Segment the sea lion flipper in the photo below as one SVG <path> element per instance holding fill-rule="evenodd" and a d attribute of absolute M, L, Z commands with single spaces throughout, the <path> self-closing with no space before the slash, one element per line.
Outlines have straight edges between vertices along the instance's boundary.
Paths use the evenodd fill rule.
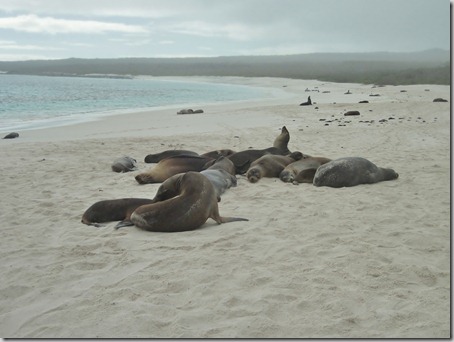
<path fill-rule="evenodd" d="M 223 223 L 233 222 L 238 221 L 249 221 L 249 220 L 245 218 L 231 217 L 220 217 L 220 222 L 218 222 L 218 224 Z"/>
<path fill-rule="evenodd" d="M 129 220 L 124 220 L 117 223 L 114 228 L 117 230 L 118 229 L 124 227 L 130 226 L 134 226 L 134 223 L 128 219 Z"/>

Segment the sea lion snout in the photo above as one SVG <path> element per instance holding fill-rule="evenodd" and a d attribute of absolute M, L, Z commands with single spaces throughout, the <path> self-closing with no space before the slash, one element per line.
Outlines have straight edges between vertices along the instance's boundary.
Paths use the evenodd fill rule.
<path fill-rule="evenodd" d="M 248 180 L 252 183 L 256 183 L 261 177 L 260 171 L 257 169 L 250 169 L 247 174 L 247 176 Z"/>

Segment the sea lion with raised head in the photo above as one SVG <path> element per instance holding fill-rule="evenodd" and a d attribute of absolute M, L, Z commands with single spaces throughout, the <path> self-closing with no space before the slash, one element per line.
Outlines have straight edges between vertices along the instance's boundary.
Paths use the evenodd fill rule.
<path fill-rule="evenodd" d="M 264 149 L 250 149 L 238 152 L 233 154 L 227 157 L 234 163 L 236 170 L 236 174 L 244 174 L 249 168 L 252 162 L 267 154 L 280 155 L 287 155 L 291 153 L 288 147 L 290 136 L 289 132 L 285 126 L 283 126 L 279 135 L 275 139 L 273 143 L 273 147 L 268 148 Z"/>
<path fill-rule="evenodd" d="M 260 178 L 267 177 L 278 177 L 284 168 L 291 163 L 295 162 L 297 158 L 303 155 L 300 153 L 293 152 L 292 155 L 298 157 L 291 158 L 290 156 L 274 155 L 265 155 L 251 163 L 250 167 L 247 172 L 246 175 L 250 183 L 254 183 L 258 182 Z"/>
<path fill-rule="evenodd" d="M 152 199 L 138 198 L 121 198 L 123 199 L 107 200 L 98 201 L 88 208 L 83 214 L 81 222 L 88 225 L 93 225 L 99 227 L 101 223 L 113 221 L 128 220 L 133 211 L 142 205 L 154 203 Z"/>
<path fill-rule="evenodd" d="M 140 184 L 159 183 L 176 174 L 191 171 L 196 171 L 198 172 L 203 170 L 206 163 L 213 159 L 201 156 L 179 155 L 166 158 L 161 160 L 153 167 L 147 171 L 139 174 L 135 177 L 136 181 Z"/>
<path fill-rule="evenodd" d="M 139 207 L 131 214 L 130 219 L 119 223 L 116 228 L 127 226 L 134 225 L 145 230 L 159 232 L 178 232 L 192 230 L 199 228 L 210 218 L 214 219 L 218 224 L 236 221 L 248 221 L 247 219 L 234 217 L 221 217 L 219 213 L 217 197 L 213 186 L 207 178 L 198 172 L 187 172 L 182 174 L 171 177 L 161 184 L 155 197 L 154 203 L 145 205 Z"/>
<path fill-rule="evenodd" d="M 399 175 L 393 169 L 377 167 L 374 163 L 364 158 L 358 157 L 347 157 L 334 160 L 320 166 L 315 173 L 313 183 L 316 186 L 327 186 L 337 188 L 355 186 L 361 184 L 371 184 L 384 181 L 397 179 Z"/>
<path fill-rule="evenodd" d="M 191 151 L 187 150 L 166 150 L 159 153 L 152 154 L 148 154 L 144 159 L 145 164 L 146 163 L 157 163 L 160 161 L 169 157 L 172 157 L 180 155 L 187 155 L 196 156 L 200 155 L 196 152 Z"/>
<path fill-rule="evenodd" d="M 321 157 L 314 157 L 308 156 L 292 163 L 286 166 L 282 172 L 280 173 L 279 178 L 284 182 L 308 183 L 312 183 L 315 172 L 318 167 L 332 160 L 327 158 Z"/>
<path fill-rule="evenodd" d="M 132 171 L 137 169 L 136 163 L 136 159 L 127 156 L 123 156 L 123 157 L 117 159 L 111 164 L 112 171 L 120 173 L 121 172 L 127 172 Z"/>

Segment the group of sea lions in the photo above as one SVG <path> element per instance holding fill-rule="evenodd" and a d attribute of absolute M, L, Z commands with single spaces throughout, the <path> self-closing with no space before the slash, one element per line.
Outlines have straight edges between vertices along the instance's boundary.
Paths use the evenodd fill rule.
<path fill-rule="evenodd" d="M 237 152 L 229 149 L 212 151 L 202 154 L 186 150 L 168 150 L 145 156 L 145 163 L 155 163 L 154 167 L 135 176 L 136 181 L 140 184 L 155 183 L 162 183 L 153 199 L 133 198 L 99 201 L 87 209 L 82 217 L 82 223 L 98 226 L 101 222 L 120 221 L 115 228 L 134 225 L 145 230 L 161 232 L 177 232 L 197 229 L 211 217 L 217 224 L 235 221 L 248 221 L 243 218 L 220 216 L 218 206 L 222 194 L 229 188 L 237 185 L 236 174 L 245 174 L 250 183 L 255 183 L 264 177 L 279 177 L 283 182 L 302 183 L 311 183 L 316 186 L 327 186 L 336 188 L 354 186 L 360 184 L 369 184 L 399 178 L 395 170 L 378 167 L 367 159 L 356 157 L 349 157 L 332 160 L 324 157 L 313 157 L 297 151 L 291 152 L 288 148 L 290 135 L 285 125 L 271 147 L 263 149 L 250 149 Z M 112 170 L 116 172 L 128 172 L 136 169 L 136 160 L 130 157 L 123 157 L 113 161 Z"/>

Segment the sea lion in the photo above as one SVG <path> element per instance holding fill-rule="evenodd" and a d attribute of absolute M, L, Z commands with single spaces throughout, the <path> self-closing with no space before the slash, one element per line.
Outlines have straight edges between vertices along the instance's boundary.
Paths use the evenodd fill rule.
<path fill-rule="evenodd" d="M 278 177 L 284 168 L 291 163 L 295 162 L 295 159 L 288 156 L 276 155 L 265 155 L 251 163 L 250 167 L 247 172 L 247 177 L 250 183 L 254 183 L 258 182 L 260 178 L 265 177 Z"/>
<path fill-rule="evenodd" d="M 288 143 L 290 139 L 290 135 L 289 132 L 285 126 L 283 126 L 280 134 L 276 138 L 273 143 L 273 147 L 268 148 L 260 150 L 258 149 L 251 149 L 238 152 L 233 154 L 227 157 L 234 163 L 236 170 L 236 174 L 244 174 L 249 168 L 252 162 L 263 156 L 267 154 L 282 155 L 286 155 L 291 153 L 288 147 Z"/>
<path fill-rule="evenodd" d="M 316 186 L 327 186 L 336 188 L 353 186 L 361 184 L 370 184 L 382 181 L 397 179 L 399 175 L 392 169 L 377 167 L 375 164 L 364 158 L 358 157 L 346 157 L 333 160 L 319 167 L 315 173 L 313 184 Z"/>
<path fill-rule="evenodd" d="M 195 152 L 187 150 L 166 150 L 164 151 L 159 153 L 147 155 L 144 160 L 145 163 L 158 163 L 159 161 L 169 157 L 171 157 L 179 155 L 189 155 L 198 156 L 199 154 Z"/>
<path fill-rule="evenodd" d="M 207 152 L 200 155 L 203 156 L 211 158 L 216 159 L 222 156 L 226 157 L 236 153 L 236 152 L 230 149 L 222 149 L 218 150 Z"/>
<path fill-rule="evenodd" d="M 284 169 L 280 174 L 279 177 L 283 182 L 310 183 L 312 183 L 315 172 L 318 167 L 332 160 L 327 158 L 321 157 L 306 157 L 308 158 L 303 158 L 288 165 Z"/>
<path fill-rule="evenodd" d="M 237 186 L 237 180 L 235 176 L 235 169 L 234 165 L 232 161 L 225 157 L 221 156 L 214 162 L 209 162 L 204 166 L 204 170 L 200 171 L 200 173 L 207 177 L 213 185 L 217 194 L 218 202 L 222 199 L 219 197 L 224 193 L 226 189 Z M 206 166 L 211 165 L 208 167 Z"/>
<path fill-rule="evenodd" d="M 127 172 L 132 171 L 137 169 L 136 162 L 136 160 L 132 158 L 127 156 L 123 156 L 123 157 L 117 159 L 111 164 L 112 171 L 120 173 L 121 172 Z"/>
<path fill-rule="evenodd" d="M 19 137 L 19 134 L 16 132 L 12 132 L 3 137 L 3 139 L 11 139 Z"/>
<path fill-rule="evenodd" d="M 81 222 L 88 225 L 93 225 L 99 227 L 99 223 L 113 221 L 128 220 L 133 211 L 142 205 L 154 203 L 152 199 L 138 198 L 121 198 L 123 199 L 107 200 L 98 201 L 88 208 L 83 214 Z"/>
<path fill-rule="evenodd" d="M 175 156 L 160 160 L 154 167 L 147 171 L 137 175 L 135 178 L 138 183 L 140 184 L 159 183 L 164 181 L 168 178 L 176 174 L 189 171 L 196 171 L 198 172 L 203 170 L 206 163 L 213 159 L 209 158 L 200 156 L 180 155 Z"/>
<path fill-rule="evenodd" d="M 307 106 L 312 105 L 311 97 L 309 96 L 307 101 L 300 104 L 300 106 Z"/>
<path fill-rule="evenodd" d="M 218 203 L 214 187 L 206 177 L 198 172 L 188 172 L 171 177 L 161 184 L 153 203 L 145 205 L 139 207 L 131 214 L 130 219 L 119 223 L 116 228 L 133 225 L 148 231 L 163 232 L 178 232 L 192 230 L 199 228 L 210 218 L 214 220 L 219 224 L 228 222 L 239 221 L 248 221 L 247 219 L 234 217 L 221 217 L 219 214 Z"/>

